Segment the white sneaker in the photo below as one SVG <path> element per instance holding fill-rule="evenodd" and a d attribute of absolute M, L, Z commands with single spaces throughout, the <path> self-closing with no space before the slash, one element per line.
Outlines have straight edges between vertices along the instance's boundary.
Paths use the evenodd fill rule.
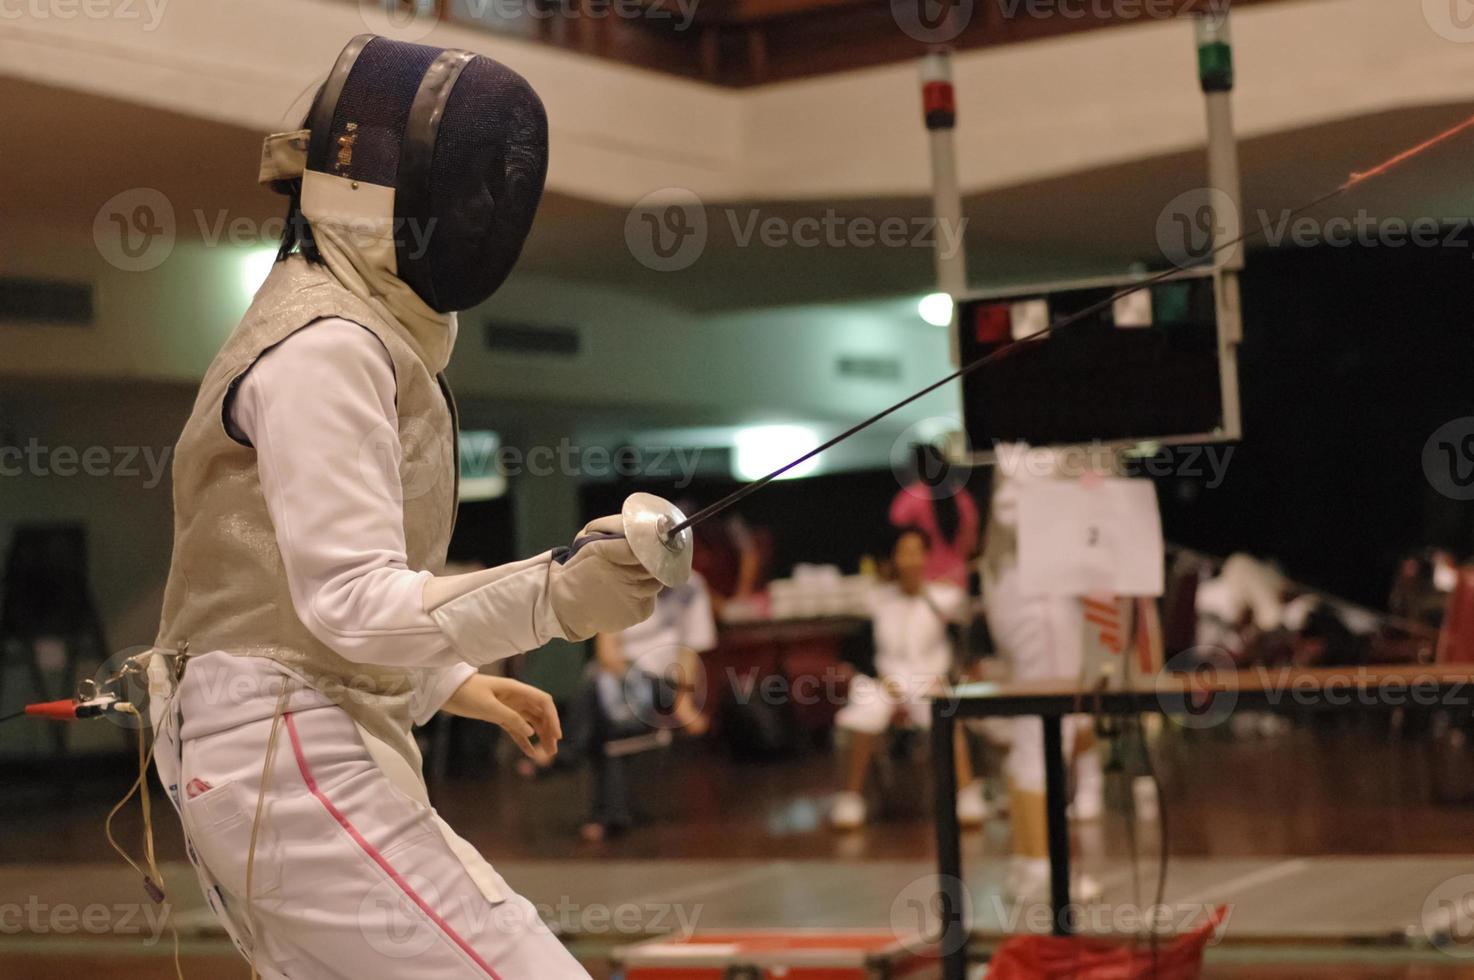
<path fill-rule="evenodd" d="M 1099 820 L 1103 816 L 1104 810 L 1103 796 L 1100 792 L 1086 793 L 1077 791 L 1075 798 L 1067 807 L 1068 818 L 1072 821 L 1081 822 L 1090 822 Z"/>
<path fill-rule="evenodd" d="M 830 812 L 831 826 L 837 830 L 853 830 L 862 827 L 866 821 L 866 805 L 862 796 L 856 793 L 846 791 L 835 795 Z"/>
<path fill-rule="evenodd" d="M 982 825 L 988 817 L 988 806 L 985 798 L 982 781 L 974 781 L 959 792 L 956 805 L 957 818 L 961 827 L 974 828 Z"/>
<path fill-rule="evenodd" d="M 1104 781 L 1101 760 L 1098 750 L 1090 750 L 1075 759 L 1075 795 L 1067 809 L 1069 820 L 1085 822 L 1099 820 L 1104 812 Z"/>
<path fill-rule="evenodd" d="M 1034 858 L 1014 857 L 1004 887 L 1005 896 L 1010 900 L 1025 905 L 1047 904 L 1050 900 L 1050 861 L 1046 858 Z M 1099 900 L 1103 890 L 1098 881 L 1091 876 L 1077 872 L 1071 876 L 1071 903 L 1086 904 Z"/>

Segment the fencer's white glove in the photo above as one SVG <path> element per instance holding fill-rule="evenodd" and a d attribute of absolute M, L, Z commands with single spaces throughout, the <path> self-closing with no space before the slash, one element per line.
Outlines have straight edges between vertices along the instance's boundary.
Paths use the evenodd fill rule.
<path fill-rule="evenodd" d="M 569 640 L 582 641 L 598 633 L 618 632 L 645 621 L 654 611 L 655 598 L 663 586 L 638 561 L 624 536 L 621 516 L 613 515 L 590 522 L 577 537 L 604 534 L 620 536 L 586 542 L 564 563 L 553 562 L 549 571 L 549 594 L 553 612 Z"/>

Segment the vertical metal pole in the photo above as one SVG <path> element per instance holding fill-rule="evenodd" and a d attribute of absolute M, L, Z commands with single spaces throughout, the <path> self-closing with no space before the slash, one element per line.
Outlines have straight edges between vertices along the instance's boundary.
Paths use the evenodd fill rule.
<path fill-rule="evenodd" d="M 1070 844 L 1067 807 L 1068 802 L 1065 758 L 1062 734 L 1063 718 L 1059 715 L 1041 716 L 1045 757 L 1047 837 L 1050 865 L 1050 885 L 1053 932 L 1060 937 L 1073 934 L 1073 923 L 1070 911 Z"/>
<path fill-rule="evenodd" d="M 1228 8 L 1225 3 L 1222 8 L 1195 15 L 1195 26 L 1200 85 L 1204 94 L 1208 136 L 1208 179 L 1213 195 L 1215 245 L 1240 236 L 1242 221 L 1242 190 L 1231 100 L 1234 83 L 1234 73 Z M 1244 245 L 1240 243 L 1216 255 L 1215 264 L 1219 269 L 1242 270 L 1244 263 Z"/>
<path fill-rule="evenodd" d="M 943 958 L 943 980 L 966 980 L 968 945 L 968 925 L 966 921 L 961 866 L 961 832 L 956 810 L 957 792 L 955 744 L 956 704 L 952 699 L 940 698 L 932 702 L 931 752 L 934 781 L 936 838 L 938 862 L 938 910 L 942 926 L 940 945 Z"/>
<path fill-rule="evenodd" d="M 1214 245 L 1241 237 L 1244 226 L 1241 178 L 1231 102 L 1234 78 L 1228 4 L 1215 2 L 1208 11 L 1195 16 L 1195 24 L 1200 84 L 1204 94 L 1208 136 L 1208 176 Z M 1242 436 L 1238 389 L 1236 349 L 1242 338 L 1242 316 L 1238 275 L 1244 266 L 1245 245 L 1241 242 L 1215 255 L 1221 374 L 1225 412 L 1223 437 L 1233 439 Z"/>
<path fill-rule="evenodd" d="M 967 275 L 964 217 L 954 138 L 956 118 L 956 101 L 953 83 L 950 52 L 942 48 L 924 57 L 921 64 L 925 121 L 928 132 L 933 184 L 934 250 L 938 291 L 952 296 L 954 301 L 967 290 Z M 958 364 L 957 338 L 953 332 L 953 359 Z"/>

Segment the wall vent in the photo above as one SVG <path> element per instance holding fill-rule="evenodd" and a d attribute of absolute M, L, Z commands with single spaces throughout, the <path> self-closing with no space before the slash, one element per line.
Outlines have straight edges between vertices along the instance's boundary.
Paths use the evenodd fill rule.
<path fill-rule="evenodd" d="M 841 377 L 873 381 L 899 381 L 902 377 L 902 366 L 899 360 L 888 358 L 853 356 L 842 356 L 837 362 L 837 372 Z"/>
<path fill-rule="evenodd" d="M 534 326 L 500 323 L 487 323 L 485 330 L 485 341 L 488 349 L 494 351 L 545 356 L 572 357 L 579 353 L 581 346 L 581 335 L 573 328 Z"/>
<path fill-rule="evenodd" d="M 5 277 L 0 277 L 0 323 L 27 324 L 90 325 L 94 319 L 93 287 L 90 283 Z"/>

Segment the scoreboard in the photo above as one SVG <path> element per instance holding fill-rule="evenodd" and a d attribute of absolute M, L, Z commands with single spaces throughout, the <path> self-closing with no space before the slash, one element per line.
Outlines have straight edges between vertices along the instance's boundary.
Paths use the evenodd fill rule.
<path fill-rule="evenodd" d="M 962 379 L 963 422 L 972 461 L 987 462 L 999 442 L 1023 442 L 1036 446 L 1056 445 L 1209 442 L 1237 439 L 1240 434 L 1236 358 L 1240 329 L 1236 273 L 1208 268 L 1187 271 L 1111 303 L 1109 298 L 1144 277 L 1090 280 L 965 295 L 957 300 L 954 324 L 957 353 L 963 365 L 1035 336 Z M 1100 303 L 1100 312 L 1053 331 L 1049 326 Z"/>

